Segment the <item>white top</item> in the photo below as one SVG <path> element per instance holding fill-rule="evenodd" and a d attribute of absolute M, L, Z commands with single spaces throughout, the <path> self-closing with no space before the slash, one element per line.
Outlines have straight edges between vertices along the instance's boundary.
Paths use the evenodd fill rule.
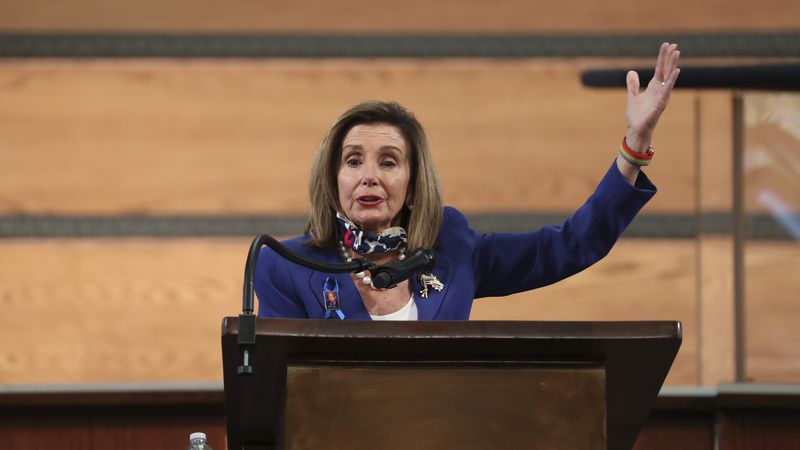
<path fill-rule="evenodd" d="M 190 441 L 197 440 L 199 439 L 206 440 L 206 434 L 202 432 L 194 432 L 189 435 Z"/>
<path fill-rule="evenodd" d="M 384 315 L 370 315 L 372 319 L 378 321 L 399 320 L 401 321 L 418 320 L 418 310 L 415 304 L 413 294 L 408 302 L 398 311 Z"/>

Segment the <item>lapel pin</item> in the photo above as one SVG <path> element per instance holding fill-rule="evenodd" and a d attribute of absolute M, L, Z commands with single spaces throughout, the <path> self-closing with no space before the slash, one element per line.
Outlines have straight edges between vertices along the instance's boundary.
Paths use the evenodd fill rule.
<path fill-rule="evenodd" d="M 419 281 L 422 286 L 420 292 L 421 298 L 428 298 L 429 292 L 429 287 L 439 292 L 443 291 L 444 285 L 435 275 L 431 274 L 419 274 Z"/>

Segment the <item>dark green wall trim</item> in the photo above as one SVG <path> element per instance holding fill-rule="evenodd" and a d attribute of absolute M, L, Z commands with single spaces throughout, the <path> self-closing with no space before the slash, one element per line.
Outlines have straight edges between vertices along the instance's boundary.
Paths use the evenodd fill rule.
<path fill-rule="evenodd" d="M 163 237 L 253 236 L 264 233 L 275 235 L 293 235 L 301 233 L 305 225 L 305 217 L 233 216 L 117 216 L 110 217 L 89 216 L 0 216 L 0 238 L 27 237 L 138 237 L 142 236 Z"/>
<path fill-rule="evenodd" d="M 27 57 L 85 58 L 106 57 L 163 57 L 190 58 L 219 57 L 275 58 L 364 57 L 413 57 L 417 58 L 468 57 L 522 58 L 535 57 L 651 57 L 662 41 L 679 42 L 685 55 L 695 57 L 800 57 L 800 31 L 765 32 L 685 33 L 553 35 L 333 35 L 290 34 L 283 35 L 169 34 L 92 34 L 58 33 L 0 33 L 0 57 L 10 58 Z"/>
<path fill-rule="evenodd" d="M 305 216 L 120 216 L 110 217 L 88 216 L 0 216 L 0 238 L 62 237 L 73 238 L 116 237 L 201 237 L 252 236 L 263 233 L 279 236 L 287 236 L 301 234 L 305 225 Z M 625 233 L 625 237 L 650 238 L 691 239 L 701 234 L 730 234 L 732 229 L 731 215 L 721 213 L 705 215 L 699 219 L 692 215 L 668 214 L 643 214 L 637 217 Z M 543 226 L 562 223 L 567 213 L 522 214 L 467 214 L 471 225 L 478 232 L 523 232 L 535 230 Z M 796 239 L 777 221 L 768 215 L 750 215 L 746 219 L 748 237 L 752 239 L 768 239 L 791 240 Z M 800 224 L 800 215 L 788 219 Z"/>

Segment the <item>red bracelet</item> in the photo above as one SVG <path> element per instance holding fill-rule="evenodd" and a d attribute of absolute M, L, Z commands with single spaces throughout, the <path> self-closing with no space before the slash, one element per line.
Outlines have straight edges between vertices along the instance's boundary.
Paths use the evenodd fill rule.
<path fill-rule="evenodd" d="M 620 148 L 620 154 L 624 159 L 634 165 L 641 166 L 646 166 L 650 164 L 654 154 L 654 150 L 652 146 L 648 146 L 647 152 L 643 153 L 634 152 L 627 144 L 626 137 L 623 137 Z"/>

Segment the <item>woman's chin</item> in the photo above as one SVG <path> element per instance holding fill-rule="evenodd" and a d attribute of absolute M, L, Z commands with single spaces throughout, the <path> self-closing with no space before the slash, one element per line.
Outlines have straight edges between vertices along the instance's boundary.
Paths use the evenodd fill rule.
<path fill-rule="evenodd" d="M 363 230 L 374 233 L 378 233 L 390 227 L 391 221 L 383 217 L 365 216 L 367 217 L 358 217 L 353 219 L 353 222 L 357 225 Z"/>

